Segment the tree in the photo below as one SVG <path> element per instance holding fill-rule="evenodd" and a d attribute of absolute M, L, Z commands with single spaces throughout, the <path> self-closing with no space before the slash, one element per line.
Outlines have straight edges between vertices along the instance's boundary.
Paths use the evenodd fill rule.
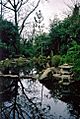
<path fill-rule="evenodd" d="M 72 41 L 71 46 L 68 50 L 66 54 L 62 56 L 61 64 L 62 63 L 63 64 L 64 63 L 68 63 L 73 65 L 73 70 L 78 78 L 80 78 L 80 45 L 78 45 L 76 41 Z"/>
<path fill-rule="evenodd" d="M 69 3 L 66 3 L 65 1 L 65 3 L 69 9 L 71 14 L 69 15 L 68 13 L 69 17 L 71 15 L 76 16 L 74 15 L 79 15 L 79 10 L 80 4 L 80 0 L 69 0 Z"/>
<path fill-rule="evenodd" d="M 34 42 L 36 36 L 41 34 L 43 31 L 43 26 L 44 28 L 43 23 L 43 21 L 44 19 L 42 15 L 41 11 L 40 9 L 37 13 L 36 11 L 36 14 L 34 18 L 34 20 L 32 24 L 32 30 L 30 31 L 31 32 L 26 35 L 29 37 L 23 40 L 24 44 L 25 44 L 27 39 L 29 39 L 29 42 L 33 44 L 34 44 L 35 40 Z M 29 31 L 31 28 L 31 23 L 30 26 Z"/>
<path fill-rule="evenodd" d="M 50 43 L 51 47 L 50 45 L 51 49 L 52 51 L 53 49 L 54 54 L 59 54 L 60 48 L 60 44 L 61 40 L 60 33 L 63 31 L 60 31 L 61 23 L 62 22 L 58 19 L 56 18 L 55 17 L 53 21 L 50 25 L 50 29 L 49 34 L 51 41 L 50 40 L 51 44 Z"/>
<path fill-rule="evenodd" d="M 53 20 L 53 22 L 50 27 L 50 33 L 49 33 L 51 40 L 52 43 L 54 48 L 53 51 L 54 49 L 54 53 L 58 53 L 63 54 L 65 53 L 66 55 L 68 48 L 69 48 L 72 41 L 75 40 L 79 45 L 80 41 L 79 39 L 80 37 L 80 25 L 79 27 L 80 21 L 80 16 L 78 13 L 73 15 L 72 13 L 72 16 L 69 16 L 62 21 Z M 76 10 L 75 12 L 75 6 L 73 10 L 75 14 Z"/>
<path fill-rule="evenodd" d="M 44 19 L 42 15 L 41 11 L 40 9 L 37 13 L 36 11 L 36 17 L 35 15 L 34 19 L 35 22 L 34 22 L 36 33 L 37 31 L 39 35 L 40 33 L 44 31 L 42 29 L 44 24 L 42 23 Z"/>
<path fill-rule="evenodd" d="M 18 53 L 18 43 L 16 39 L 17 38 L 19 38 L 19 33 L 18 35 L 17 29 L 15 25 L 13 25 L 13 23 L 6 21 L 8 20 L 3 20 L 1 17 L 0 22 L 0 39 L 1 45 L 3 42 L 3 48 L 5 45 L 6 44 L 8 52 L 10 52 L 11 49 L 11 53 L 13 51 L 16 53 Z"/>
<path fill-rule="evenodd" d="M 19 27 L 19 29 L 18 29 L 20 34 L 21 34 L 25 26 L 26 22 L 26 21 L 31 14 L 35 11 L 39 4 L 41 0 L 39 0 L 36 2 L 33 0 L 34 1 L 30 0 L 32 1 L 28 0 L 6 0 L 2 2 L 0 2 L 0 4 L 5 8 L 7 9 L 5 10 L 10 10 L 11 11 L 13 16 L 14 16 L 14 21 L 15 25 Z M 20 21 L 20 25 L 19 23 Z"/>
<path fill-rule="evenodd" d="M 41 0 L 36 0 L 38 1 L 32 0 L 4 0 L 6 1 L 1 1 L 0 3 L 3 8 L 5 8 L 6 12 L 4 15 L 4 19 L 6 17 L 8 17 L 7 19 L 9 19 L 13 21 L 17 29 L 17 34 L 18 34 L 22 37 L 24 31 L 28 29 L 26 29 L 27 27 L 28 22 L 27 24 L 27 22 L 29 17 L 36 9 L 38 7 Z M 17 43 L 17 49 L 21 49 L 20 46 L 20 39 L 21 41 L 20 37 L 16 37 L 15 39 Z M 18 55 L 19 54 L 19 50 L 17 50 Z M 7 16 L 9 15 L 9 17 Z M 23 38 L 22 39 L 23 41 Z"/>

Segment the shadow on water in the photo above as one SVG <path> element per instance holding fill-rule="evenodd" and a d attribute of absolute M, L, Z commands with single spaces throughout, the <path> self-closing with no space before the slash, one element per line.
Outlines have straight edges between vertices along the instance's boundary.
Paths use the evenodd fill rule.
<path fill-rule="evenodd" d="M 46 113 L 50 111 L 49 107 L 45 108 L 42 109 L 42 105 L 39 99 L 38 98 L 40 97 L 33 96 L 33 90 L 35 86 L 36 88 L 35 82 L 30 79 L 22 80 L 22 81 L 18 78 L 14 79 L 0 78 L 0 86 L 1 84 L 0 93 L 0 119 L 46 119 L 50 117 L 52 119 L 53 119 L 53 116 L 51 115 L 49 115 Z M 25 85 L 25 81 L 28 81 L 26 82 L 28 87 L 26 89 Z M 34 89 L 34 92 L 38 91 L 37 90 L 35 91 Z"/>
<path fill-rule="evenodd" d="M 55 82 L 51 79 L 52 80 L 47 80 L 40 83 L 37 79 L 37 81 L 30 79 L 22 79 L 18 78 L 14 79 L 10 78 L 6 78 L 0 77 L 0 119 L 79 119 L 80 117 L 80 82 L 76 83 L 77 84 L 70 85 L 66 88 L 59 85 L 58 84 L 55 80 Z M 68 88 L 68 92 L 66 91 Z M 64 88 L 65 90 L 65 91 L 63 90 Z"/>
<path fill-rule="evenodd" d="M 53 98 L 57 98 L 66 103 L 67 105 L 67 110 L 69 110 L 69 113 L 73 116 L 72 119 L 80 119 L 80 81 L 77 81 L 67 86 L 65 85 L 60 85 L 56 82 L 57 81 L 53 79 L 49 80 L 47 79 L 43 81 L 40 82 L 44 84 L 42 85 L 45 85 L 50 91 L 50 93 Z"/>

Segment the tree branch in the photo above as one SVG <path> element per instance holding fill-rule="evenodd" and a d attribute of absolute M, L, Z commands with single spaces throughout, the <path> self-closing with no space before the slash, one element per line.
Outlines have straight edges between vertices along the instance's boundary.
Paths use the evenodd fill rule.
<path fill-rule="evenodd" d="M 21 7 L 22 5 L 22 1 L 20 4 L 20 6 L 18 2 L 17 5 L 17 6 L 19 5 L 18 9 L 17 7 L 17 12 Z"/>
<path fill-rule="evenodd" d="M 22 5 L 26 4 L 29 0 L 26 0 L 24 3 L 23 0 L 21 0 L 21 2 L 20 5 L 19 5 L 19 0 L 17 4 L 18 8 L 17 8 L 17 11 L 21 8 Z M 19 5 L 19 6 L 18 5 Z"/>
<path fill-rule="evenodd" d="M 18 1 L 16 6 L 18 6 L 20 2 L 19 1 L 19 0 Z M 22 0 L 21 1 L 22 3 Z"/>
<path fill-rule="evenodd" d="M 71 6 L 65 2 L 63 3 L 71 10 L 72 10 L 72 6 Z"/>
<path fill-rule="evenodd" d="M 26 0 L 26 1 L 22 3 L 22 5 L 26 4 L 29 0 Z"/>
<path fill-rule="evenodd" d="M 14 7 L 11 1 L 9 0 L 8 1 L 11 5 L 13 7 L 14 9 Z"/>
<path fill-rule="evenodd" d="M 15 10 L 9 7 L 5 5 L 7 4 L 2 4 L 3 7 L 4 5 L 4 7 L 13 11 Z M 1 4 L 1 3 L 0 2 L 0 4 Z"/>
<path fill-rule="evenodd" d="M 33 11 L 32 9 L 28 15 L 27 15 L 23 21 L 22 25 L 21 26 L 20 34 L 21 34 L 24 28 L 24 25 L 27 19 L 35 10 L 39 5 L 40 1 L 41 0 L 38 0 L 37 4 L 33 9 Z"/>

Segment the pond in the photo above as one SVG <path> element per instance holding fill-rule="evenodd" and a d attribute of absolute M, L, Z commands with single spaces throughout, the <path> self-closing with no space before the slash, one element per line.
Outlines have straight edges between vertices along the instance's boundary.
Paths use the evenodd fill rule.
<path fill-rule="evenodd" d="M 80 84 L 79 82 L 75 84 L 65 87 L 60 86 L 55 82 L 52 81 L 54 80 L 47 80 L 40 82 L 38 80 L 28 79 L 23 79 L 15 78 L 17 79 L 12 79 L 9 77 L 6 78 L 0 77 L 0 119 L 79 119 L 80 117 Z"/>

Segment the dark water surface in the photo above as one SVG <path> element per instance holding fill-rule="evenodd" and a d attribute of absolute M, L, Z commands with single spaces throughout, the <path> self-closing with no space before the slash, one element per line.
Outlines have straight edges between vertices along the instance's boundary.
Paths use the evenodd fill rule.
<path fill-rule="evenodd" d="M 51 81 L 46 80 L 45 82 L 41 82 L 41 84 L 37 79 L 36 81 L 31 79 L 21 79 L 23 80 L 18 79 L 4 78 L 0 77 L 0 119 L 80 119 L 80 82 L 77 83 L 69 86 L 67 87 L 63 87 L 58 85 L 51 80 Z"/>

